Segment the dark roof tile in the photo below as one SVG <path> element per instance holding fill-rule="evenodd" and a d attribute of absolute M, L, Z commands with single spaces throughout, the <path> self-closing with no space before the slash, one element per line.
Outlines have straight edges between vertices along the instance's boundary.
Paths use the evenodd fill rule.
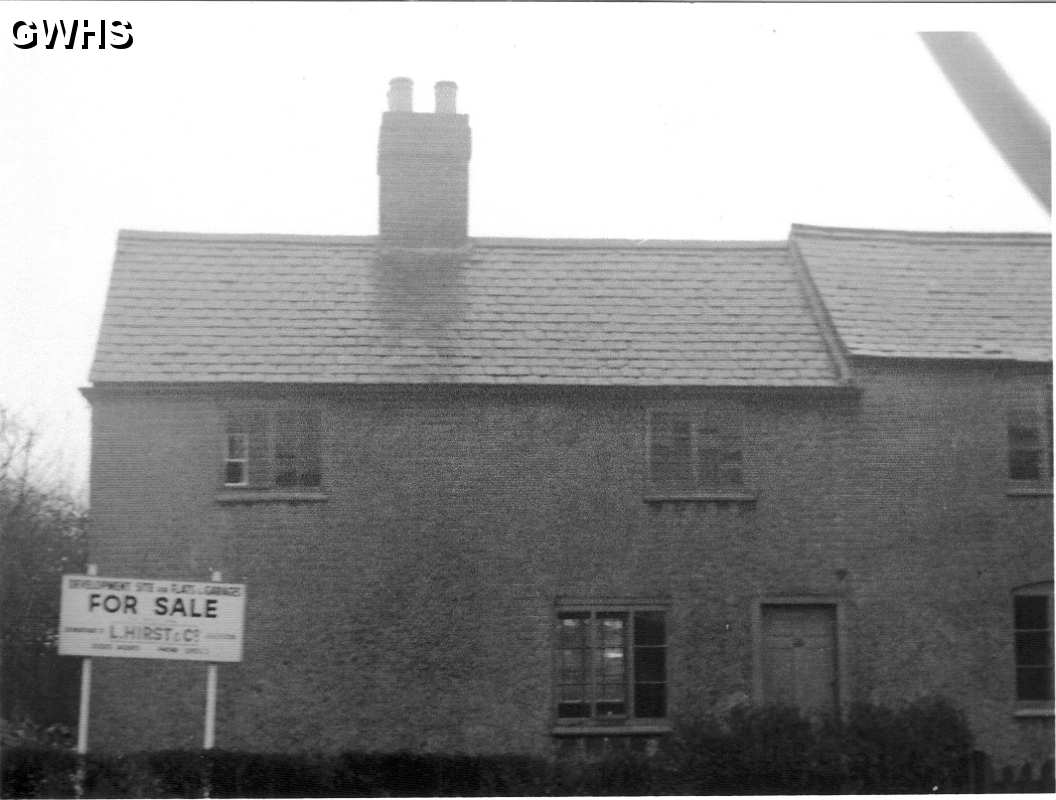
<path fill-rule="evenodd" d="M 1051 236 L 1042 234 L 956 233 L 851 230 L 795 225 L 790 236 L 810 275 L 843 345 L 851 355 L 894 357 L 955 359 L 996 359 L 1051 363 Z"/>
<path fill-rule="evenodd" d="M 121 232 L 91 380 L 97 383 L 119 381 L 373 383 L 510 383 L 616 385 L 816 386 L 842 383 L 792 268 L 785 243 L 649 243 L 594 241 L 477 240 L 465 260 L 440 273 L 433 269 L 379 264 L 374 238 L 237 236 Z"/>

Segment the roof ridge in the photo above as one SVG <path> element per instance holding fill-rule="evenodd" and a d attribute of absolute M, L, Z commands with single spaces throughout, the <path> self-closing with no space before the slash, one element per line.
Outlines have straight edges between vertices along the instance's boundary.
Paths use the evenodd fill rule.
<path fill-rule="evenodd" d="M 686 249 L 690 248 L 711 249 L 751 249 L 782 250 L 788 247 L 788 240 L 718 240 L 696 239 L 638 239 L 531 237 L 469 237 L 468 245 L 484 247 L 549 248 L 554 247 L 584 249 Z M 378 244 L 379 237 L 374 235 L 309 234 L 247 233 L 232 233 L 119 229 L 118 241 L 164 241 L 275 242 L 338 244 Z"/>
<path fill-rule="evenodd" d="M 605 248 L 638 248 L 661 249 L 712 248 L 735 249 L 785 249 L 788 245 L 787 239 L 775 240 L 718 240 L 696 239 L 663 239 L 645 238 L 639 239 L 535 237 L 470 237 L 470 243 L 478 245 L 492 247 L 538 247 Z"/>
<path fill-rule="evenodd" d="M 810 225 L 799 223 L 792 223 L 789 238 L 794 238 L 798 235 L 808 235 L 857 240 L 866 239 L 935 240 L 955 241 L 959 240 L 974 241 L 979 240 L 1009 242 L 1025 244 L 1037 244 L 1047 241 L 1051 243 L 1052 232 L 1010 231 L 956 231 L 850 228 Z"/>
<path fill-rule="evenodd" d="M 379 240 L 377 236 L 363 236 L 332 234 L 288 234 L 266 233 L 234 233 L 144 230 L 134 229 L 118 229 L 118 240 L 142 240 L 159 241 L 164 240 L 187 241 L 263 242 L 268 241 L 323 242 L 328 243 L 373 244 Z"/>

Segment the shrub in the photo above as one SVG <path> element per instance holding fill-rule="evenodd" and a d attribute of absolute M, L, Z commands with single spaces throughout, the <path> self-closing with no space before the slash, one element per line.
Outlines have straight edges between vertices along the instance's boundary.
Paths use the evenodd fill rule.
<path fill-rule="evenodd" d="M 207 788 L 212 797 L 480 796 L 738 794 L 917 793 L 964 790 L 972 739 L 963 716 L 948 701 L 925 697 L 896 710 L 865 703 L 852 706 L 844 718 L 807 719 L 795 709 L 781 706 L 737 707 L 721 717 L 704 717 L 682 721 L 656 757 L 621 749 L 594 760 L 548 760 L 522 756 L 429 755 L 406 753 L 347 753 L 337 756 L 176 750 L 119 756 L 93 755 L 87 759 L 84 787 L 86 797 L 202 797 Z M 14 797 L 72 797 L 78 758 L 67 749 L 17 746 L 2 749 L 2 795 Z"/>
<path fill-rule="evenodd" d="M 944 699 L 929 695 L 895 710 L 869 704 L 856 704 L 850 708 L 846 721 L 837 727 L 843 737 L 850 777 L 863 792 L 929 793 L 935 791 L 952 791 L 963 787 L 966 780 L 966 767 L 971 757 L 972 737 L 964 715 Z"/>
<path fill-rule="evenodd" d="M 681 723 L 664 751 L 672 772 L 678 776 L 679 791 L 701 794 L 816 794 L 864 792 L 928 793 L 934 791 L 954 791 L 965 788 L 972 745 L 971 733 L 962 714 L 942 698 L 926 697 L 897 709 L 863 703 L 852 705 L 844 719 L 832 716 L 809 720 L 794 708 L 778 706 L 737 707 L 721 718 L 699 718 Z"/>
<path fill-rule="evenodd" d="M 73 752 L 34 746 L 5 746 L 0 752 L 0 793 L 5 797 L 27 798 L 36 797 L 73 797 L 73 777 L 77 767 L 77 757 Z"/>

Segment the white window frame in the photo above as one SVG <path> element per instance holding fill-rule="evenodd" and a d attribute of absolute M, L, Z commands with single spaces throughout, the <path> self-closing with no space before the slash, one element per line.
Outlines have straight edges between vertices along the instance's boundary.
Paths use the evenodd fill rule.
<path fill-rule="evenodd" d="M 244 487 L 249 485 L 249 434 L 244 432 L 225 432 L 225 458 L 224 465 L 225 487 Z M 240 464 L 242 469 L 242 480 L 238 482 L 227 481 L 228 467 L 232 464 Z M 231 441 L 236 438 L 241 440 L 243 457 L 239 458 L 232 457 Z"/>

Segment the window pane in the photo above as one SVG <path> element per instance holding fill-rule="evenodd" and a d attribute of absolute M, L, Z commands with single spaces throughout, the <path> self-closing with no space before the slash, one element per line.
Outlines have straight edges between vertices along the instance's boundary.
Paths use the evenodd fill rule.
<path fill-rule="evenodd" d="M 585 683 L 587 676 L 587 661 L 586 656 L 588 651 L 584 649 L 567 649 L 561 651 L 560 668 L 562 682 L 570 683 L 575 682 Z"/>
<path fill-rule="evenodd" d="M 317 435 L 319 412 L 312 409 L 304 409 L 296 411 L 284 410 L 276 413 L 275 436 L 275 485 L 285 487 L 311 487 L 318 486 L 320 482 Z"/>
<path fill-rule="evenodd" d="M 599 633 L 599 645 L 602 647 L 622 647 L 624 640 L 624 631 L 626 618 L 626 614 L 605 614 L 598 617 Z"/>
<path fill-rule="evenodd" d="M 584 718 L 589 716 L 589 705 L 584 702 L 562 702 L 558 704 L 558 716 L 565 718 Z"/>
<path fill-rule="evenodd" d="M 247 435 L 248 445 L 249 470 L 248 481 L 250 485 L 259 486 L 270 485 L 272 481 L 270 458 L 265 415 L 261 410 L 253 410 L 245 413 L 242 417 Z"/>
<path fill-rule="evenodd" d="M 666 688 L 664 684 L 636 684 L 635 691 L 634 713 L 636 717 L 663 717 L 666 713 Z"/>
<path fill-rule="evenodd" d="M 1052 654 L 1049 642 L 1050 633 L 1046 631 L 1028 632 L 1018 631 L 1015 635 L 1016 662 L 1018 666 L 1029 666 L 1052 665 Z"/>
<path fill-rule="evenodd" d="M 650 466 L 652 479 L 660 483 L 688 485 L 692 483 L 691 430 L 688 418 L 682 415 L 666 413 L 656 413 L 652 415 L 650 450 Z"/>
<path fill-rule="evenodd" d="M 586 687 L 581 684 L 562 684 L 559 688 L 559 694 L 561 702 L 583 702 L 586 697 Z"/>
<path fill-rule="evenodd" d="M 636 681 L 649 682 L 661 682 L 665 681 L 666 661 L 666 649 L 657 647 L 637 647 L 634 654 Z"/>
<path fill-rule="evenodd" d="M 245 464 L 242 462 L 235 462 L 227 461 L 225 468 L 225 483 L 230 484 L 241 484 L 245 483 Z"/>
<path fill-rule="evenodd" d="M 698 485 L 702 487 L 713 487 L 721 484 L 722 457 L 721 451 L 715 449 L 699 448 L 698 453 L 697 469 Z"/>
<path fill-rule="evenodd" d="M 1049 597 L 1042 595 L 1026 595 L 1014 597 L 1015 616 L 1015 629 L 1047 630 L 1050 626 L 1048 610 Z"/>
<path fill-rule="evenodd" d="M 621 701 L 605 701 L 596 703 L 596 712 L 598 716 L 624 716 L 626 713 L 626 704 Z"/>
<path fill-rule="evenodd" d="M 1046 465 L 1048 469 L 1048 475 L 1050 479 L 1053 477 L 1054 463 L 1053 442 L 1053 388 L 1051 382 L 1044 387 L 1045 399 L 1045 423 L 1046 439 L 1045 443 L 1046 453 Z"/>
<path fill-rule="evenodd" d="M 601 683 L 617 683 L 622 681 L 625 671 L 624 653 L 622 648 L 612 648 L 601 651 L 598 669 L 598 678 Z"/>
<path fill-rule="evenodd" d="M 1016 672 L 1017 688 L 1017 697 L 1021 700 L 1053 700 L 1053 669 L 1049 667 L 1019 667 Z"/>
<path fill-rule="evenodd" d="M 626 684 L 621 675 L 617 676 L 617 680 L 613 681 L 599 681 L 597 685 L 597 700 L 614 701 L 624 702 L 626 695 Z"/>
<path fill-rule="evenodd" d="M 1040 436 L 1038 428 L 1035 424 L 1020 421 L 1018 422 L 1010 422 L 1008 429 L 1008 435 L 1009 443 L 1012 448 L 1019 448 L 1030 449 L 1040 447 Z"/>
<path fill-rule="evenodd" d="M 1039 480 L 1041 476 L 1041 455 L 1040 451 L 1018 450 L 1012 450 L 1009 454 L 1009 477 L 1013 480 Z"/>
<path fill-rule="evenodd" d="M 247 449 L 246 438 L 244 434 L 232 434 L 227 436 L 227 458 L 232 459 L 245 459 L 247 456 Z"/>
<path fill-rule="evenodd" d="M 740 486 L 744 485 L 743 472 L 739 467 L 724 467 L 721 473 L 721 485 L 726 486 Z"/>
<path fill-rule="evenodd" d="M 569 614 L 560 616 L 559 633 L 561 646 L 567 648 L 586 647 L 587 615 L 575 615 Z"/>
<path fill-rule="evenodd" d="M 721 449 L 723 442 L 723 436 L 721 430 L 714 424 L 702 425 L 697 427 L 698 446 L 711 449 Z"/>
<path fill-rule="evenodd" d="M 698 476 L 698 485 L 703 488 L 714 487 L 735 486 L 743 484 L 743 477 L 741 473 L 742 457 L 739 436 L 728 428 L 712 424 L 698 428 L 697 456 Z"/>
<path fill-rule="evenodd" d="M 641 611 L 634 614 L 634 644 L 639 645 L 662 645 L 666 643 L 665 624 L 664 613 L 660 611 Z"/>

